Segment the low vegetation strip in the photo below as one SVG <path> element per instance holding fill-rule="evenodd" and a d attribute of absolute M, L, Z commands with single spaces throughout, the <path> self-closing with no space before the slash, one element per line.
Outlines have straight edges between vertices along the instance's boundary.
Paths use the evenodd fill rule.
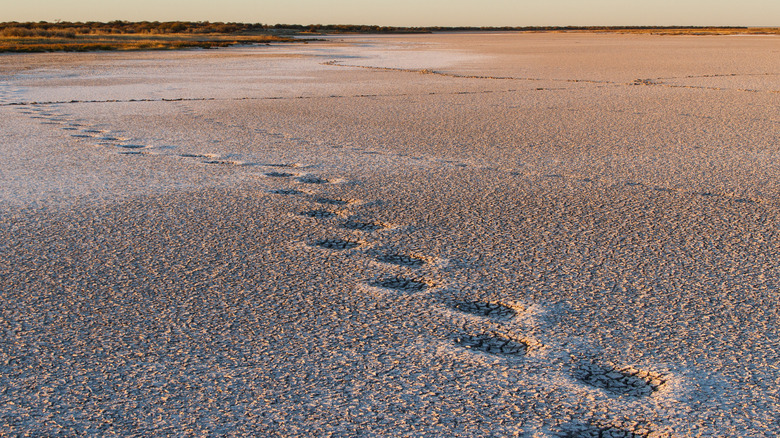
<path fill-rule="evenodd" d="M 493 27 L 396 27 L 365 25 L 295 25 L 283 24 L 269 25 L 257 23 L 165 22 L 141 22 L 114 21 L 106 23 L 100 22 L 8 22 L 0 23 L 0 52 L 42 52 L 65 51 L 130 50 L 154 50 L 196 48 L 212 48 L 243 44 L 262 44 L 274 42 L 313 41 L 293 37 L 297 35 L 357 33 L 410 33 L 496 31 L 534 32 L 598 32 L 682 35 L 780 34 L 780 28 L 716 27 L 685 27 L 679 26 L 657 27 Z"/>
<path fill-rule="evenodd" d="M 304 40 L 267 35 L 255 36 L 202 36 L 186 34 L 181 35 L 175 34 L 160 36 L 136 35 L 131 34 L 118 36 L 92 35 L 78 36 L 74 38 L 10 38 L 4 37 L 0 38 L 0 52 L 53 52 L 60 51 L 77 52 L 106 50 L 111 51 L 134 50 L 164 50 L 194 48 L 214 48 L 242 44 L 260 44 L 300 41 L 307 42 Z"/>
<path fill-rule="evenodd" d="M 130 50 L 155 50 L 197 48 L 214 48 L 242 44 L 261 44 L 285 42 L 302 41 L 291 37 L 291 31 L 284 34 L 269 31 L 266 26 L 259 24 L 192 22 L 132 22 L 116 21 L 107 23 L 95 22 L 78 23 L 68 22 L 50 23 L 46 22 L 30 23 L 0 23 L 0 52 L 44 52 L 67 51 Z"/>

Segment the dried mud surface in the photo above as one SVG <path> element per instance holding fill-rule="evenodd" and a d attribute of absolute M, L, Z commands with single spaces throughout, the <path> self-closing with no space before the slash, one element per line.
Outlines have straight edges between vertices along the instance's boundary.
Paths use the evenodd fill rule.
<path fill-rule="evenodd" d="M 1 55 L 0 81 L 0 435 L 65 436 L 495 436 L 574 437 L 771 436 L 780 434 L 780 334 L 778 330 L 780 107 L 780 60 L 777 37 L 607 35 L 562 33 L 334 37 L 324 43 L 166 53 Z"/>

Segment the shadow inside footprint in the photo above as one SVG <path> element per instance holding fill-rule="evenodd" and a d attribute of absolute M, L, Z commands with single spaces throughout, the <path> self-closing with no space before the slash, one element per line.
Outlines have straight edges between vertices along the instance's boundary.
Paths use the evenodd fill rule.
<path fill-rule="evenodd" d="M 305 217 L 321 219 L 331 218 L 336 216 L 336 213 L 326 210 L 308 210 L 310 211 L 301 212 L 300 215 Z"/>
<path fill-rule="evenodd" d="M 451 307 L 458 311 L 478 316 L 486 317 L 498 320 L 509 320 L 517 316 L 518 312 L 516 309 L 500 303 L 496 302 L 464 301 L 460 301 L 453 304 Z"/>
<path fill-rule="evenodd" d="M 352 241 L 340 239 L 321 239 L 314 242 L 314 245 L 327 249 L 336 250 L 341 250 L 352 249 L 357 247 L 362 244 L 359 242 Z"/>
<path fill-rule="evenodd" d="M 297 181 L 301 183 L 310 184 L 325 184 L 329 182 L 327 179 L 325 179 L 315 176 L 310 175 L 308 176 L 304 176 L 297 178 Z"/>
<path fill-rule="evenodd" d="M 398 254 L 388 254 L 377 257 L 377 260 L 384 263 L 392 264 L 400 266 L 413 267 L 418 267 L 423 266 L 426 262 L 424 259 L 416 257 Z"/>
<path fill-rule="evenodd" d="M 282 178 L 289 177 L 293 176 L 293 174 L 284 172 L 268 172 L 264 175 L 268 177 Z"/>
<path fill-rule="evenodd" d="M 498 334 L 495 333 L 491 334 L 469 335 L 463 335 L 455 341 L 457 344 L 463 347 L 495 355 L 518 356 L 525 355 L 528 349 L 528 345 L 522 341 L 509 338 Z"/>
<path fill-rule="evenodd" d="M 340 224 L 340 227 L 345 229 L 352 230 L 357 230 L 367 232 L 372 232 L 381 229 L 385 228 L 385 226 L 381 224 L 373 222 L 366 222 L 347 220 Z"/>
<path fill-rule="evenodd" d="M 564 432 L 554 435 L 559 438 L 645 438 L 649 436 L 650 431 L 640 427 L 635 430 L 629 430 L 615 426 L 578 425 L 569 425 Z"/>
<path fill-rule="evenodd" d="M 575 377 L 579 380 L 589 385 L 606 390 L 613 393 L 638 397 L 648 396 L 659 389 L 665 383 L 666 379 L 662 375 L 652 372 L 639 370 L 630 366 L 617 368 L 601 365 L 594 363 L 586 363 L 579 367 L 575 372 Z"/>
<path fill-rule="evenodd" d="M 299 195 L 303 194 L 303 192 L 298 190 L 292 189 L 274 189 L 276 190 L 272 190 L 269 192 L 273 194 L 286 195 Z"/>
<path fill-rule="evenodd" d="M 315 199 L 315 202 L 322 203 L 320 204 L 334 205 L 338 205 L 340 206 L 347 205 L 351 202 L 350 201 L 338 199 L 334 199 L 328 198 L 320 197 Z"/>
<path fill-rule="evenodd" d="M 375 281 L 370 283 L 371 286 L 406 292 L 420 292 L 426 290 L 430 285 L 424 281 L 409 279 L 401 277 L 390 277 Z"/>

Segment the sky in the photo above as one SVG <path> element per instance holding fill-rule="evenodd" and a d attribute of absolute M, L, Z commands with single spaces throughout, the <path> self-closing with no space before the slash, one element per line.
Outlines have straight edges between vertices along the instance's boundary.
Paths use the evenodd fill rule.
<path fill-rule="evenodd" d="M 369 24 L 395 26 L 501 26 L 690 25 L 780 26 L 780 0 L 487 0 L 171 0 L 0 0 L 0 21 L 105 21 L 116 20 L 139 21 L 228 21 L 273 24 Z"/>

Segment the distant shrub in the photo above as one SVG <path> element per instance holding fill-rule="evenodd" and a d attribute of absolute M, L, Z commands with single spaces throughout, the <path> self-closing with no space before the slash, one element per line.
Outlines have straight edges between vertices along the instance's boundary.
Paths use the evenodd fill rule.
<path fill-rule="evenodd" d="M 4 37 L 19 38 L 75 38 L 77 33 L 73 30 L 52 30 L 36 28 L 37 29 L 31 29 L 23 27 L 5 27 L 0 32 L 0 36 Z"/>
<path fill-rule="evenodd" d="M 29 37 L 34 36 L 34 31 L 25 28 L 19 27 L 8 27 L 0 31 L 0 35 L 4 37 Z"/>

